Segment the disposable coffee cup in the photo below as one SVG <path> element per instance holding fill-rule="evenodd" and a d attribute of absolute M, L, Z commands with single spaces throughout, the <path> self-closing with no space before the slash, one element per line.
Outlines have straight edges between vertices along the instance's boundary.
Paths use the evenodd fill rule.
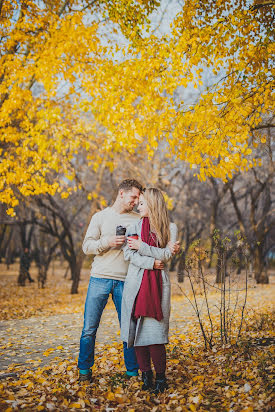
<path fill-rule="evenodd" d="M 126 227 L 124 227 L 120 225 L 116 227 L 116 236 L 124 236 L 126 232 Z"/>
<path fill-rule="evenodd" d="M 127 238 L 133 239 L 137 239 L 140 237 L 136 234 L 130 234 L 132 235 L 128 235 Z"/>

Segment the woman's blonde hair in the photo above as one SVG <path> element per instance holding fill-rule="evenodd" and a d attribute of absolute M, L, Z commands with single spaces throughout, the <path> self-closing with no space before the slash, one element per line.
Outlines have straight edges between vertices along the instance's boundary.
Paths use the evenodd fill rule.
<path fill-rule="evenodd" d="M 146 188 L 146 190 L 142 193 L 146 201 L 148 209 L 148 216 L 150 223 L 151 230 L 155 232 L 156 234 L 159 245 L 161 248 L 165 248 L 170 239 L 170 232 L 169 223 L 168 212 L 164 197 L 162 193 L 159 189 L 155 188 Z"/>

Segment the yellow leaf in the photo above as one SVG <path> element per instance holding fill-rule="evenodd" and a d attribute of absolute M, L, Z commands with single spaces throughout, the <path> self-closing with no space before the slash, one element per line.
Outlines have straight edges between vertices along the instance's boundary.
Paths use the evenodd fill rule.
<path fill-rule="evenodd" d="M 113 392 L 109 391 L 108 391 L 105 397 L 107 399 L 111 401 L 114 401 L 115 399 L 115 394 Z"/>
<path fill-rule="evenodd" d="M 116 394 L 115 397 L 116 401 L 120 404 L 124 404 L 128 402 L 129 402 L 129 400 L 126 395 Z"/>
<path fill-rule="evenodd" d="M 73 402 L 75 403 L 70 404 L 69 407 L 70 408 L 81 408 L 81 404 L 79 403 Z"/>

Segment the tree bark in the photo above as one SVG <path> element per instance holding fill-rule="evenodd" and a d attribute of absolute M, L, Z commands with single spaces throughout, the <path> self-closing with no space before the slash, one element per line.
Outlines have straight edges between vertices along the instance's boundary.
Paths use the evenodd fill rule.
<path fill-rule="evenodd" d="M 177 275 L 177 279 L 179 283 L 183 283 L 184 281 L 184 274 L 186 263 L 186 251 L 184 251 L 180 257 L 179 263 L 178 266 Z"/>
<path fill-rule="evenodd" d="M 243 255 L 242 250 L 239 250 L 238 253 L 238 265 L 237 274 L 240 275 L 241 273 L 242 268 L 244 267 L 243 262 Z"/>
<path fill-rule="evenodd" d="M 264 271 L 264 259 L 262 251 L 262 248 L 259 246 L 258 248 L 257 246 L 254 252 L 254 265 L 255 279 L 257 284 L 269 284 L 269 276 L 268 278 L 267 272 Z"/>
<path fill-rule="evenodd" d="M 169 271 L 171 272 L 175 271 L 180 258 L 176 255 L 174 255 L 171 260 L 170 267 L 169 266 Z"/>
<path fill-rule="evenodd" d="M 225 282 L 225 272 L 223 266 L 225 257 L 224 252 L 222 249 L 222 245 L 221 247 L 220 242 L 217 246 L 217 255 L 216 274 L 216 278 L 215 283 L 216 283 L 220 284 Z"/>
<path fill-rule="evenodd" d="M 84 258 L 84 253 L 81 251 L 76 259 L 72 263 L 71 267 L 72 283 L 71 290 L 71 294 L 76 294 L 78 293 L 78 289 L 80 278 L 80 274 Z"/>

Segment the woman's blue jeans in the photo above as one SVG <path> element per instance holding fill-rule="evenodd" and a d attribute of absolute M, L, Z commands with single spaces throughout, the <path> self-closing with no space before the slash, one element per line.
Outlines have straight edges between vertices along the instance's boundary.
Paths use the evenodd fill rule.
<path fill-rule="evenodd" d="M 85 305 L 84 320 L 84 324 L 80 341 L 80 350 L 78 362 L 78 368 L 84 370 L 90 369 L 94 363 L 94 355 L 96 334 L 100 321 L 102 313 L 107 303 L 109 295 L 111 294 L 118 315 L 119 323 L 121 322 L 121 304 L 124 285 L 124 281 L 91 277 L 89 283 Z M 138 371 L 138 365 L 135 354 L 134 347 L 127 349 L 127 345 L 124 341 L 123 345 L 124 355 L 124 360 L 127 372 L 130 374 Z"/>

